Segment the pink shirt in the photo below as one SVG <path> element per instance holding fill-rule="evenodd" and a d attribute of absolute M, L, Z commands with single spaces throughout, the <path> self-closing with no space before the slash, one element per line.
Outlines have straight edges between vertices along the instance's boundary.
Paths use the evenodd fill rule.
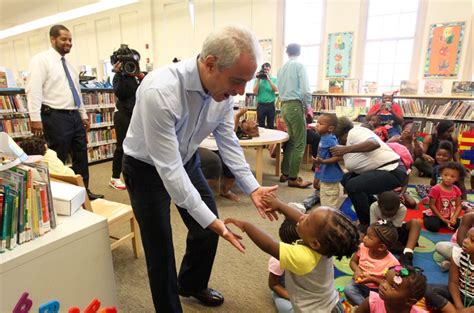
<path fill-rule="evenodd" d="M 363 274 L 368 274 L 379 278 L 383 278 L 385 270 L 390 267 L 400 265 L 399 261 L 389 252 L 383 259 L 374 259 L 370 257 L 369 253 L 369 249 L 365 247 L 364 243 L 361 243 L 358 250 L 357 255 L 359 258 L 359 268 L 362 270 Z M 378 288 L 377 284 L 371 282 L 366 284 L 367 287 L 372 288 Z"/>
<path fill-rule="evenodd" d="M 373 313 L 386 313 L 386 308 L 385 310 L 384 302 L 380 297 L 378 293 L 374 292 L 371 291 L 369 295 L 369 300 L 370 312 Z M 411 307 L 410 313 L 428 313 L 428 311 L 421 309 L 415 305 Z"/>
<path fill-rule="evenodd" d="M 446 191 L 441 188 L 440 185 L 436 185 L 430 190 L 429 197 L 436 200 L 436 207 L 440 213 L 442 217 L 449 220 L 454 213 L 456 208 L 456 199 L 461 196 L 462 192 L 457 186 L 453 185 L 451 191 Z M 425 214 L 429 216 L 433 216 L 436 214 L 430 209 L 424 211 Z"/>

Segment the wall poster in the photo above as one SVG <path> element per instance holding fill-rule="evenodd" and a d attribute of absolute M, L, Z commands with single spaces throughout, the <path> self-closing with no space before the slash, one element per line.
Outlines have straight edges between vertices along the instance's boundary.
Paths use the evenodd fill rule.
<path fill-rule="evenodd" d="M 340 32 L 338 33 L 330 33 L 328 36 L 328 44 L 327 61 L 326 78 L 344 78 L 349 77 L 350 73 L 351 65 L 351 58 L 352 48 L 353 32 Z"/>
<path fill-rule="evenodd" d="M 424 70 L 424 77 L 456 78 L 457 76 L 459 68 L 459 62 L 463 39 L 465 22 L 454 22 L 452 23 L 446 23 L 432 24 L 430 30 L 430 34 Z"/>

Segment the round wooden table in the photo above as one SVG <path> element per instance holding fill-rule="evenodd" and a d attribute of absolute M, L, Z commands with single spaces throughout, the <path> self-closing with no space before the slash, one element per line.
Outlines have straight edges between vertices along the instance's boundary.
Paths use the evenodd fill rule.
<path fill-rule="evenodd" d="M 259 129 L 260 136 L 251 139 L 239 140 L 240 146 L 244 148 L 255 148 L 256 151 L 255 176 L 258 182 L 262 185 L 263 179 L 263 151 L 264 147 L 268 145 L 274 144 L 276 145 L 275 149 L 277 152 L 281 151 L 281 143 L 288 141 L 289 137 L 287 133 L 282 131 L 272 129 L 260 128 Z M 275 175 L 279 177 L 280 173 L 281 153 L 276 153 Z M 213 137 L 207 137 L 200 146 L 208 148 L 213 145 L 215 145 L 215 141 Z"/>

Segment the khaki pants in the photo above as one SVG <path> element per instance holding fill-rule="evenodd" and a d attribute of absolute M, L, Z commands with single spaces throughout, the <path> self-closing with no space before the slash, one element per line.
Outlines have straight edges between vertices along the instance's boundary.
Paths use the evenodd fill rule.
<path fill-rule="evenodd" d="M 335 209 L 339 209 L 339 205 L 338 205 L 340 193 L 340 183 L 338 182 L 334 183 L 330 183 L 320 182 L 320 198 L 321 206 L 327 206 Z"/>

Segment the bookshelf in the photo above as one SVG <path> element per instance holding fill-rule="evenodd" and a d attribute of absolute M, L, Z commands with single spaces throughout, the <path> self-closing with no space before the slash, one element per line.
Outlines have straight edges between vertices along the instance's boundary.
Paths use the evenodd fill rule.
<path fill-rule="evenodd" d="M 18 138 L 31 136 L 29 117 L 27 112 L 26 95 L 23 88 L 0 88 L 0 114 L 1 130 L 6 132 L 13 138 Z"/>
<path fill-rule="evenodd" d="M 81 88 L 84 105 L 90 122 L 91 128 L 87 135 L 88 145 L 88 157 L 89 163 L 112 159 L 116 141 L 116 136 L 113 122 L 113 118 L 115 107 L 116 98 L 112 88 L 83 88 L 82 90 Z"/>
<path fill-rule="evenodd" d="M 112 88 L 81 88 L 83 100 L 91 126 L 89 133 L 87 134 L 88 142 L 88 157 L 89 163 L 112 159 L 115 148 L 116 138 L 113 120 L 116 99 Z M 6 132 L 14 139 L 32 136 L 27 108 L 27 102 L 24 88 L 0 88 L 0 130 Z"/>
<path fill-rule="evenodd" d="M 422 127 L 422 132 L 431 134 L 435 126 L 438 121 L 448 119 L 456 123 L 455 132 L 458 134 L 462 132 L 471 130 L 474 126 L 474 97 L 469 96 L 443 95 L 439 96 L 419 95 L 399 95 L 394 97 L 394 102 L 399 104 L 404 114 L 404 118 L 421 120 L 423 122 Z M 313 109 L 315 113 L 328 112 L 334 113 L 337 111 L 352 115 L 365 116 L 372 105 L 381 100 L 381 95 L 371 94 L 345 94 L 323 93 L 314 93 L 312 101 Z"/>

